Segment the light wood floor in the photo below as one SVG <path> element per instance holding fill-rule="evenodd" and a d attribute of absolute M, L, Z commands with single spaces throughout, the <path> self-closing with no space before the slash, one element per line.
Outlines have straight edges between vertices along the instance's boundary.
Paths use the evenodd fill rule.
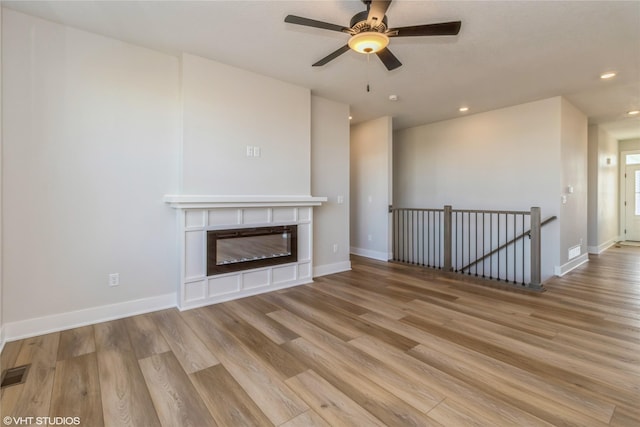
<path fill-rule="evenodd" d="M 2 416 L 49 416 L 80 417 L 82 426 L 343 426 L 480 425 L 485 426 L 564 425 L 587 426 L 640 426 L 640 247 L 612 248 L 571 273 L 546 284 L 547 292 L 538 294 L 484 287 L 417 268 L 355 258 L 352 271 L 319 278 L 314 284 L 184 312 L 173 309 L 7 343 L 1 358 L 3 368 L 32 363 L 27 383 L 2 389 Z"/>

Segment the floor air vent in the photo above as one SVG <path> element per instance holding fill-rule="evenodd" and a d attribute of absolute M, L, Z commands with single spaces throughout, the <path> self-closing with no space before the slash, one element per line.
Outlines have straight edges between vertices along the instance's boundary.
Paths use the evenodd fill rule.
<path fill-rule="evenodd" d="M 0 388 L 4 388 L 10 386 L 24 383 L 26 379 L 29 369 L 31 365 L 29 364 L 8 369 L 2 372 L 1 380 L 0 384 Z"/>

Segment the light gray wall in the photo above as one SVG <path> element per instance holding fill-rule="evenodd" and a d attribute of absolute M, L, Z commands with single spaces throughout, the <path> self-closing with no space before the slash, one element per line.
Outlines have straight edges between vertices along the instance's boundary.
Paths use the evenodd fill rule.
<path fill-rule="evenodd" d="M 351 252 L 355 254 L 388 261 L 390 257 L 390 216 L 388 212 L 388 207 L 392 202 L 392 117 L 382 117 L 377 119 L 351 126 L 350 150 L 351 226 L 350 230 L 351 238 Z"/>
<path fill-rule="evenodd" d="M 623 140 L 619 141 L 619 152 L 625 151 L 629 151 L 640 150 L 640 139 L 626 139 L 628 140 Z M 623 164 L 622 160 L 620 164 Z"/>
<path fill-rule="evenodd" d="M 314 209 L 314 276 L 317 276 L 350 269 L 349 252 L 349 136 L 349 106 L 312 95 L 311 100 L 311 194 L 328 197 L 328 202 Z"/>
<path fill-rule="evenodd" d="M 588 252 L 593 253 L 600 253 L 616 241 L 619 237 L 618 233 L 619 229 L 619 179 L 618 170 L 621 165 L 618 149 L 618 141 L 607 132 L 597 125 L 590 125 L 588 129 L 588 179 L 589 183 L 588 190 Z"/>
<path fill-rule="evenodd" d="M 238 195 L 310 195 L 310 129 L 311 111 L 310 90 L 193 55 L 183 54 L 182 59 L 183 141 L 182 184 L 182 194 Z M 260 146 L 260 157 L 246 157 L 246 146 Z"/>
<path fill-rule="evenodd" d="M 3 294 L 5 323 L 133 300 L 175 292 L 177 269 L 175 213 L 164 204 L 163 195 L 177 190 L 179 68 L 177 58 L 122 42 L 55 24 L 5 9 L 3 13 L 3 188 Z M 108 273 L 120 273 L 120 287 L 108 287 Z"/>
<path fill-rule="evenodd" d="M 587 218 L 588 209 L 587 205 L 588 175 L 587 161 L 588 153 L 588 139 L 587 134 L 588 130 L 587 117 L 564 98 L 561 98 L 561 167 L 562 175 L 559 190 L 567 195 L 567 202 L 561 204 L 560 217 L 560 266 L 569 263 L 568 249 L 580 245 L 580 254 L 587 254 L 587 235 L 588 231 Z M 573 192 L 569 194 L 568 187 L 572 188 Z"/>
<path fill-rule="evenodd" d="M 317 215 L 315 255 L 319 272 L 348 267 L 349 137 L 347 106 L 319 98 L 313 99 L 314 123 L 311 129 L 311 91 L 191 55 L 179 58 L 3 9 L 3 89 L 2 250 L 2 315 L 6 333 L 10 328 L 14 339 L 17 335 L 47 332 L 43 329 L 130 315 L 132 309 L 143 311 L 175 300 L 179 272 L 175 211 L 163 203 L 164 194 L 190 193 L 264 195 L 309 195 L 311 191 L 311 138 L 313 132 L 315 160 L 314 191 L 326 191 L 331 200 Z M 246 158 L 246 144 L 262 148 L 260 158 Z M 120 273 L 120 287 L 108 287 L 108 273 Z M 203 165 L 199 157 L 211 154 L 214 167 Z M 345 204 L 336 206 L 337 194 L 345 196 Z M 334 241 L 340 250 L 333 253 Z M 197 184 L 198 175 L 205 185 Z"/>
<path fill-rule="evenodd" d="M 1 353 L 4 343 L 3 300 L 2 260 L 2 248 L 3 244 L 2 231 L 2 177 L 3 173 L 2 160 L 2 102 L 0 102 L 0 351 Z M 0 101 L 2 98 L 2 9 L 0 6 Z"/>
<path fill-rule="evenodd" d="M 394 135 L 394 204 L 399 207 L 440 208 L 448 204 L 460 209 L 528 210 L 532 206 L 540 206 L 543 218 L 560 214 L 561 160 L 561 98 L 557 97 L 398 131 Z M 560 227 L 557 221 L 543 228 L 542 279 L 550 278 L 559 264 Z"/>

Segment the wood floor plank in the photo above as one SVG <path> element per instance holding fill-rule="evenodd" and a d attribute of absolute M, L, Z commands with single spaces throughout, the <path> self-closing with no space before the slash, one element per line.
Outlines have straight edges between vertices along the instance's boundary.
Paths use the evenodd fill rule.
<path fill-rule="evenodd" d="M 569 425 L 573 423 L 580 425 L 598 426 L 603 427 L 607 425 L 613 412 L 613 408 L 609 411 L 595 414 L 599 419 L 590 417 L 579 411 L 564 405 L 546 395 L 536 393 L 535 389 L 519 387 L 511 382 L 503 376 L 478 368 L 474 365 L 466 363 L 441 352 L 431 347 L 420 345 L 408 352 L 408 354 L 423 362 L 440 370 L 476 388 L 485 390 L 489 394 L 501 400 L 508 400 L 513 405 L 548 422 L 553 425 Z"/>
<path fill-rule="evenodd" d="M 276 344 L 282 344 L 298 337 L 298 336 L 270 318 L 264 313 L 256 309 L 257 305 L 251 304 L 250 301 L 260 301 L 256 298 L 247 298 L 239 300 L 224 303 L 233 311 L 233 313 L 258 330 Z M 271 308 L 268 312 L 278 310 L 278 307 L 273 307 L 272 311 Z"/>
<path fill-rule="evenodd" d="M 477 385 L 482 383 L 489 395 L 507 397 L 511 403 L 522 409 L 531 407 L 533 399 L 529 399 L 530 395 L 543 397 L 553 402 L 556 409 L 561 408 L 561 405 L 582 413 L 601 422 L 607 423 L 615 409 L 613 404 L 584 393 L 576 386 L 567 386 L 546 380 L 525 370 L 486 356 L 482 354 L 433 335 L 426 344 L 421 344 L 408 353 L 412 354 L 425 348 L 429 348 L 430 353 L 435 353 L 442 357 L 446 357 L 445 363 L 431 363 L 432 367 L 437 364 L 441 371 L 448 372 L 457 377 L 455 367 L 459 365 L 459 370 L 469 369 L 469 382 Z M 525 397 L 521 403 L 517 404 L 518 387 L 525 390 Z M 516 391 L 507 392 L 502 389 L 514 386 Z M 555 417 L 556 410 L 552 410 L 551 417 Z M 425 357 L 417 356 L 419 360 L 425 361 Z"/>
<path fill-rule="evenodd" d="M 380 385 L 380 378 L 393 378 L 389 373 L 383 372 L 375 373 L 372 378 L 372 371 L 367 369 L 362 372 L 353 372 L 346 366 L 340 364 L 339 359 L 301 337 L 284 345 L 291 353 L 306 359 L 314 371 L 334 387 L 347 395 L 355 402 L 387 425 L 416 426 L 439 425 L 425 414 L 438 402 L 434 402 L 433 392 L 400 376 L 395 377 L 389 384 Z"/>
<path fill-rule="evenodd" d="M 381 421 L 365 410 L 343 393 L 338 390 L 314 372 L 309 370 L 287 380 L 286 383 L 299 395 L 305 400 L 309 406 L 331 425 L 350 426 L 386 426 Z"/>
<path fill-rule="evenodd" d="M 280 378 L 276 370 L 267 364 L 251 350 L 236 339 L 210 316 L 205 309 L 201 308 L 188 311 L 181 313 L 200 337 L 218 357 L 223 365 L 274 425 L 279 425 L 308 410 L 308 406 L 294 393 L 290 390 Z"/>
<path fill-rule="evenodd" d="M 181 426 L 188 427 L 217 426 L 206 406 L 186 374 L 182 369 L 178 360 L 170 351 L 139 360 L 140 366 L 160 420 L 161 425 L 166 427 Z"/>
<path fill-rule="evenodd" d="M 401 322 L 419 329 L 428 329 L 430 333 L 443 338 L 453 339 L 469 348 L 502 361 L 528 370 L 538 375 L 560 378 L 564 381 L 570 380 L 595 394 L 602 393 L 616 394 L 627 403 L 631 402 L 631 395 L 638 386 L 637 382 L 625 382 L 623 374 L 594 365 L 590 365 L 578 360 L 571 359 L 559 352 L 552 354 L 545 350 L 523 342 L 500 336 L 492 332 L 477 328 L 469 324 L 450 322 L 444 326 L 413 316 L 402 318 Z"/>
<path fill-rule="evenodd" d="M 504 424 L 511 425 L 551 425 L 544 421 L 511 405 L 509 401 L 501 401 L 486 393 L 482 390 L 472 386 L 415 358 L 410 355 L 384 343 L 361 339 L 357 339 L 350 343 L 382 361 L 392 365 L 398 371 L 409 377 L 418 378 L 428 382 L 428 386 L 450 399 L 462 402 L 474 412 L 481 413 L 486 418 L 494 417 L 496 425 Z M 370 313 L 362 316 L 391 329 L 406 330 L 406 334 L 417 337 L 426 332 L 411 329 L 396 320 Z"/>
<path fill-rule="evenodd" d="M 174 308 L 153 313 L 152 317 L 156 322 L 161 333 L 184 369 L 188 373 L 192 373 L 216 365 L 219 361 L 189 326 Z"/>
<path fill-rule="evenodd" d="M 626 372 L 627 374 L 640 373 L 640 367 L 620 360 L 614 360 L 574 346 L 568 346 L 543 338 L 537 333 L 528 333 L 524 330 L 501 322 L 498 323 L 459 311 L 454 307 L 448 307 L 437 304 L 431 304 L 422 300 L 416 300 L 406 304 L 411 310 L 407 313 L 423 318 L 425 312 L 434 313 L 441 313 L 442 318 L 448 318 L 450 325 L 459 325 L 463 324 L 480 331 L 498 335 L 513 346 L 517 343 L 529 344 L 537 348 L 555 352 L 559 350 L 564 356 L 576 361 L 585 361 L 601 367 L 609 367 L 615 372 Z"/>
<path fill-rule="evenodd" d="M 359 330 L 349 323 L 337 321 L 338 313 L 333 316 L 327 312 L 299 301 L 283 293 L 278 295 L 272 294 L 263 297 L 276 305 L 277 305 L 291 312 L 323 329 L 345 341 L 356 337 L 362 334 Z"/>
<path fill-rule="evenodd" d="M 60 341 L 58 351 L 57 360 L 62 360 L 90 353 L 95 352 L 94 330 L 92 326 L 81 327 L 63 331 L 60 334 Z"/>
<path fill-rule="evenodd" d="M 612 418 L 610 422 L 610 426 L 617 427 L 625 427 L 632 426 L 634 427 L 640 425 L 640 408 L 636 405 L 635 407 L 631 407 L 617 406 L 615 410 Z"/>
<path fill-rule="evenodd" d="M 0 357 L 0 367 L 32 363 L 26 383 L 3 388 L 0 394 L 0 415 L 24 417 L 79 413 L 93 425 L 118 426 L 203 425 L 309 426 L 381 424 L 385 425 L 508 426 L 640 426 L 640 251 L 639 247 L 613 247 L 568 273 L 545 282 L 545 293 L 534 293 L 481 282 L 476 277 L 353 256 L 350 271 L 316 278 L 311 284 L 182 312 L 172 309 L 7 343 Z"/>
<path fill-rule="evenodd" d="M 258 348 L 261 350 L 255 353 L 265 362 L 281 374 L 282 380 L 296 375 L 307 370 L 308 366 L 301 361 L 293 357 L 279 346 L 274 343 L 261 333 L 243 320 L 235 316 L 233 311 L 225 304 L 219 304 L 213 307 L 207 307 L 203 308 L 216 324 L 227 329 L 226 330 L 235 338 L 241 342 L 248 348 Z"/>
<path fill-rule="evenodd" d="M 19 340 L 6 343 L 0 355 L 0 374 L 5 370 L 16 366 L 15 363 L 24 340 Z M 17 388 L 18 386 L 21 392 L 22 386 L 13 385 L 15 386 L 0 389 L 0 418 L 4 413 L 3 408 L 6 410 L 12 409 L 20 395 Z M 5 398 L 5 391 L 7 395 Z"/>
<path fill-rule="evenodd" d="M 18 340 L 5 343 L 4 347 L 0 356 L 0 371 L 6 369 L 14 367 L 17 358 L 24 340 Z"/>
<path fill-rule="evenodd" d="M 160 422 L 134 352 L 130 350 L 117 351 L 113 350 L 98 350 L 97 355 L 101 394 L 104 417 L 104 425 L 108 427 L 143 426 L 158 426 Z"/>
<path fill-rule="evenodd" d="M 429 416 L 444 426 L 469 426 L 482 427 L 496 425 L 496 420 L 486 416 L 487 412 L 478 411 L 474 411 L 472 407 L 460 403 L 450 398 L 446 398 L 433 409 L 429 412 Z M 530 425 L 531 426 L 536 426 L 539 424 L 521 424 L 520 426 Z"/>
<path fill-rule="evenodd" d="M 110 351 L 121 352 L 132 352 L 133 350 L 130 341 L 129 335 L 126 327 L 126 323 L 124 319 L 117 320 L 100 323 L 93 325 L 96 348 L 97 351 L 104 352 Z"/>
<path fill-rule="evenodd" d="M 272 424 L 244 390 L 227 371 L 221 363 L 212 367 L 191 374 L 191 379 L 203 400 L 216 422 L 221 426 L 268 426 Z"/>
<path fill-rule="evenodd" d="M 389 424 L 403 423 L 407 425 L 428 425 L 431 420 L 423 416 L 443 398 L 423 385 L 413 382 L 407 377 L 396 375 L 385 366 L 363 352 L 358 351 L 317 327 L 283 310 L 269 315 L 290 328 L 294 328 L 302 337 L 284 345 L 292 353 L 308 361 L 314 370 L 351 397 L 369 411 L 383 421 Z M 359 366 L 358 372 L 354 373 L 349 367 L 353 365 Z M 349 359 L 350 365 L 341 361 Z"/>
<path fill-rule="evenodd" d="M 382 314 L 392 318 L 402 318 L 405 314 L 402 309 L 404 301 L 400 302 L 384 298 L 372 291 L 364 289 L 353 288 L 349 286 L 350 282 L 343 279 L 339 281 L 334 280 L 322 282 L 320 277 L 313 286 L 323 292 L 329 292 L 333 295 L 341 298 L 349 302 L 359 305 L 368 310 Z"/>
<path fill-rule="evenodd" d="M 331 425 L 329 424 L 313 410 L 309 410 L 280 425 L 280 427 L 331 427 Z"/>
<path fill-rule="evenodd" d="M 23 417 L 43 417 L 48 416 L 50 407 L 55 371 L 57 353 L 60 335 L 58 332 L 26 339 L 22 343 L 14 366 L 31 364 L 25 383 L 5 389 L 0 406 L 4 416 Z"/>
<path fill-rule="evenodd" d="M 148 357 L 152 355 L 163 353 L 171 350 L 165 339 L 159 331 L 156 323 L 150 314 L 143 314 L 125 319 L 132 346 L 137 358 L 140 359 Z"/>
<path fill-rule="evenodd" d="M 66 358 L 57 362 L 55 379 L 51 398 L 50 417 L 75 418 L 84 425 L 100 427 L 104 426 L 96 353 L 92 352 L 74 357 Z"/>

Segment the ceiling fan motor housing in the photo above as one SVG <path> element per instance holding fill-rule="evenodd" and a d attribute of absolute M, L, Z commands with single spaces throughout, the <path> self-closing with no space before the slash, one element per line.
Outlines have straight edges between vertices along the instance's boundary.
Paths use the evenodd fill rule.
<path fill-rule="evenodd" d="M 351 18 L 350 25 L 351 29 L 353 30 L 355 34 L 366 31 L 386 32 L 387 28 L 387 19 L 386 14 L 381 22 L 376 27 L 372 27 L 367 23 L 369 11 L 362 11 Z"/>

